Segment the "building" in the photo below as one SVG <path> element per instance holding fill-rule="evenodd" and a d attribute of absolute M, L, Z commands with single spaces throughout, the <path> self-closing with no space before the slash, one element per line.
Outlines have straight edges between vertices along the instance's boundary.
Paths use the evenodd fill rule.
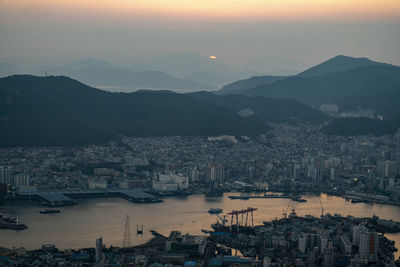
<path fill-rule="evenodd" d="M 359 246 L 360 238 L 360 227 L 362 226 L 353 226 L 352 231 L 352 243 L 353 245 L 358 247 Z"/>
<path fill-rule="evenodd" d="M 0 183 L 5 183 L 11 185 L 13 183 L 12 168 L 11 166 L 0 166 Z"/>
<path fill-rule="evenodd" d="M 342 253 L 342 254 L 347 255 L 351 255 L 352 253 L 352 244 L 349 239 L 347 235 L 343 234 L 340 239 L 340 249 Z"/>
<path fill-rule="evenodd" d="M 207 243 L 207 239 L 203 236 L 190 235 L 186 234 L 187 235 L 182 235 L 182 233 L 178 231 L 172 231 L 169 236 L 165 244 L 166 248 L 165 248 L 168 253 L 173 253 L 190 255 L 195 256 L 203 256 L 206 250 Z"/>
<path fill-rule="evenodd" d="M 173 192 L 178 191 L 178 184 L 170 182 L 162 182 L 154 181 L 152 184 L 152 188 L 154 191 L 161 192 Z"/>
<path fill-rule="evenodd" d="M 95 254 L 95 258 L 96 262 L 97 262 L 101 261 L 102 257 L 103 245 L 102 241 L 102 237 L 101 237 L 97 239 L 96 240 L 96 245 Z"/>
<path fill-rule="evenodd" d="M 320 248 L 321 246 L 321 236 L 320 234 L 300 233 L 298 239 L 298 248 L 302 253 L 306 253 L 308 249 L 312 249 L 311 250 L 316 247 Z"/>
<path fill-rule="evenodd" d="M 360 259 L 365 259 L 371 262 L 375 262 L 377 260 L 378 244 L 378 237 L 376 232 L 369 231 L 367 228 L 363 227 L 360 231 L 359 253 Z"/>
<path fill-rule="evenodd" d="M 398 131 L 396 135 L 396 166 L 397 164 L 396 169 L 396 173 L 399 177 L 400 175 L 400 129 L 398 129 Z"/>
<path fill-rule="evenodd" d="M 223 184 L 225 181 L 226 175 L 224 167 L 220 164 L 216 165 L 212 164 L 209 164 L 206 170 L 206 182 L 210 184 L 210 186 L 214 188 L 220 184 Z"/>
<path fill-rule="evenodd" d="M 107 189 L 108 185 L 107 186 L 107 181 L 104 179 L 89 179 L 88 184 L 89 189 Z"/>
<path fill-rule="evenodd" d="M 13 185 L 17 188 L 21 189 L 28 188 L 30 185 L 30 175 L 24 173 L 14 174 Z"/>
<path fill-rule="evenodd" d="M 331 241 L 330 243 L 329 241 L 328 245 L 329 246 L 325 248 L 323 252 L 323 256 L 324 260 L 323 259 L 324 265 L 324 267 L 334 267 L 335 265 L 334 248 L 334 247 Z"/>

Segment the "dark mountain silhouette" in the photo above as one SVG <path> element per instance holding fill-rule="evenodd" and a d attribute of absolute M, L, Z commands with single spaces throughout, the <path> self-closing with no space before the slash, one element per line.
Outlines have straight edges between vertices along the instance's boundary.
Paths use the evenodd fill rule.
<path fill-rule="evenodd" d="M 270 84 L 271 85 L 259 86 L 245 91 L 245 94 L 251 96 L 263 96 L 277 98 L 289 98 L 297 100 L 312 106 L 318 106 L 324 103 L 333 103 L 348 107 L 349 106 L 357 107 L 360 103 L 360 96 L 369 97 L 400 89 L 400 68 L 388 66 L 371 66 L 369 67 L 361 67 L 342 72 L 329 73 L 322 76 L 314 77 L 304 77 L 296 76 Z"/>
<path fill-rule="evenodd" d="M 373 66 L 394 66 L 389 64 L 372 61 L 366 58 L 356 58 L 340 55 L 326 61 L 322 63 L 312 67 L 296 75 L 290 76 L 273 76 L 269 75 L 261 76 L 255 76 L 248 79 L 240 80 L 227 85 L 220 89 L 217 93 L 224 94 L 232 93 L 245 94 L 246 90 L 263 85 L 269 85 L 278 81 L 288 79 L 286 78 L 301 77 L 308 77 L 321 76 L 325 75 L 329 73 L 347 71 L 356 68 L 360 67 Z"/>
<path fill-rule="evenodd" d="M 236 135 L 253 135 L 266 132 L 269 128 L 264 122 L 255 118 L 242 118 L 228 109 L 199 100 L 190 96 L 166 91 L 141 91 L 133 93 L 111 93 L 90 87 L 70 78 L 57 76 L 41 77 L 25 75 L 17 75 L 0 79 L 0 146 L 53 146 L 95 144 L 117 139 L 122 135 L 130 136 L 215 135 L 225 134 Z"/>
<path fill-rule="evenodd" d="M 189 95 L 200 100 L 226 108 L 238 114 L 244 113 L 242 114 L 246 116 L 246 110 L 250 112 L 247 116 L 270 122 L 299 122 L 320 123 L 328 118 L 324 113 L 323 113 L 304 104 L 291 99 L 276 99 L 261 97 L 249 97 L 241 95 L 236 95 L 232 94 L 226 95 L 216 95 L 212 93 L 204 92 L 196 92 L 194 93 L 190 93 Z"/>
<path fill-rule="evenodd" d="M 260 85 L 268 85 L 277 81 L 286 79 L 289 76 L 274 76 L 266 75 L 264 76 L 255 76 L 248 79 L 240 80 L 224 86 L 216 93 L 221 94 L 228 94 L 232 93 L 236 94 L 240 94 L 251 88 L 253 88 Z"/>
<path fill-rule="evenodd" d="M 371 60 L 367 58 L 355 58 L 347 56 L 342 55 L 338 55 L 322 63 L 312 67 L 298 74 L 297 76 L 303 76 L 307 77 L 314 76 L 321 76 L 329 73 L 336 72 L 345 71 L 360 67 L 373 66 L 394 66 L 389 64 L 376 62 Z"/>

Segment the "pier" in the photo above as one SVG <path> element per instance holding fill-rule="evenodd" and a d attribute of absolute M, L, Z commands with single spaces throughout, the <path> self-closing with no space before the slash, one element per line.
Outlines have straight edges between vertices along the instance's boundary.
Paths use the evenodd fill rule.
<path fill-rule="evenodd" d="M 119 189 L 114 190 L 61 190 L 41 191 L 37 190 L 31 191 L 19 191 L 16 196 L 23 198 L 36 199 L 49 206 L 59 206 L 74 205 L 77 203 L 75 199 L 80 198 L 86 198 L 109 197 L 120 197 L 134 203 L 150 203 L 163 202 L 160 198 L 145 192 L 140 189 Z"/>

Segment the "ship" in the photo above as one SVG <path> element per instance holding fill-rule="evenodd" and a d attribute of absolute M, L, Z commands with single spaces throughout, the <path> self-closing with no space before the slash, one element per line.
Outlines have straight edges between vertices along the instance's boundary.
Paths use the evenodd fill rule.
<path fill-rule="evenodd" d="M 229 196 L 230 199 L 235 199 L 246 200 L 250 199 L 250 196 L 246 195 L 242 195 L 238 196 Z"/>
<path fill-rule="evenodd" d="M 44 209 L 39 211 L 41 212 L 39 213 L 43 214 L 47 214 L 60 213 L 60 210 L 56 209 Z"/>
<path fill-rule="evenodd" d="M 307 202 L 307 200 L 302 198 L 298 196 L 296 196 L 292 198 L 293 201 L 300 202 Z"/>
<path fill-rule="evenodd" d="M 4 229 L 19 230 L 23 230 L 29 228 L 24 224 L 20 224 L 18 218 L 14 219 L 6 216 L 0 215 L 0 229 Z"/>
<path fill-rule="evenodd" d="M 219 208 L 211 208 L 207 211 L 211 214 L 217 214 L 222 213 L 223 209 Z"/>

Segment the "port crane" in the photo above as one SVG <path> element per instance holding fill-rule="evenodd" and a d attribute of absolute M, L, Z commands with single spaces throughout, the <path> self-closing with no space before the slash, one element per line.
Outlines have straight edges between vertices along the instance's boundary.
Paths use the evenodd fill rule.
<path fill-rule="evenodd" d="M 289 204 L 285 211 L 283 208 L 282 211 L 283 213 L 282 214 L 284 217 L 285 220 L 287 217 L 287 212 L 289 209 L 290 205 Z"/>
<path fill-rule="evenodd" d="M 251 215 L 251 225 L 254 226 L 254 219 L 253 212 L 259 209 L 255 208 L 248 207 L 247 209 L 241 210 L 231 210 L 233 211 L 227 214 L 230 215 L 231 215 L 231 225 L 233 225 L 234 217 L 236 220 L 236 225 L 248 226 L 249 215 Z M 241 215 L 241 223 L 239 220 L 239 215 Z M 245 222 L 243 222 L 244 218 L 245 215 Z"/>

